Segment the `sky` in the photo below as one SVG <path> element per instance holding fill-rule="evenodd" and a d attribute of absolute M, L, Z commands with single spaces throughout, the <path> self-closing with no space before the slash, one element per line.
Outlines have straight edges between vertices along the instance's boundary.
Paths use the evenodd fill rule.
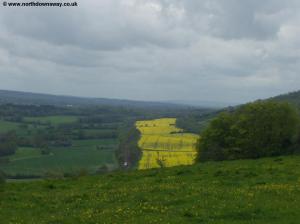
<path fill-rule="evenodd" d="M 77 0 L 78 7 L 8 7 L 0 6 L 0 89 L 80 96 L 114 98 L 154 101 L 205 101 L 241 103 L 300 89 L 300 0 L 246 0 L 121 0 Z M 14 2 L 27 0 L 7 0 L 7 2 Z M 60 2 L 60 0 L 48 0 L 48 2 Z M 47 0 L 38 0 L 43 3 Z"/>

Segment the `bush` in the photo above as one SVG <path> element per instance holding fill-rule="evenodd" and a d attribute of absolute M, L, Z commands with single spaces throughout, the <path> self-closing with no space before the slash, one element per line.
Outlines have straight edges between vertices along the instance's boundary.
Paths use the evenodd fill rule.
<path fill-rule="evenodd" d="M 5 175 L 1 170 L 0 172 L 0 186 L 4 184 L 5 182 Z"/>
<path fill-rule="evenodd" d="M 295 150 L 298 139 L 299 129 L 299 118 L 298 111 L 293 107 L 287 103 L 267 102 L 259 101 L 257 102 L 248 104 L 231 113 L 227 112 L 221 114 L 211 122 L 209 126 L 202 134 L 201 140 L 199 144 L 199 160 L 225 160 L 251 158 L 258 158 L 268 156 L 274 156 L 292 153 Z"/>
<path fill-rule="evenodd" d="M 107 165 L 102 165 L 104 166 L 99 167 L 96 172 L 98 174 L 104 174 L 110 171 L 109 170 L 109 169 Z"/>
<path fill-rule="evenodd" d="M 59 171 L 49 171 L 45 172 L 43 176 L 44 178 L 44 179 L 48 180 L 57 179 L 63 179 L 64 177 L 64 173 L 63 173 Z"/>
<path fill-rule="evenodd" d="M 15 132 L 6 132 L 8 133 L 1 134 L 0 137 L 0 157 L 3 156 L 13 155 L 16 151 L 17 150 L 17 146 L 16 141 L 17 143 L 16 136 Z"/>
<path fill-rule="evenodd" d="M 51 153 L 51 149 L 47 147 L 41 149 L 41 154 L 44 155 L 50 155 Z"/>

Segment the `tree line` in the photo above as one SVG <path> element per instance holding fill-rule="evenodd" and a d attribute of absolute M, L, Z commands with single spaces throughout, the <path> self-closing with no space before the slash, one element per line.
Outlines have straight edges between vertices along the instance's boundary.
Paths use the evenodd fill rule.
<path fill-rule="evenodd" d="M 8 133 L 1 134 L 0 137 L 0 157 L 3 156 L 11 155 L 15 153 L 17 149 L 17 140 L 16 142 L 17 137 L 15 133 L 16 132 L 6 132 Z"/>
<path fill-rule="evenodd" d="M 198 161 L 214 160 L 253 159 L 262 157 L 277 156 L 295 153 L 298 149 L 300 144 L 299 138 L 300 126 L 299 112 L 295 107 L 287 103 L 270 101 L 258 101 L 240 107 L 232 111 L 222 113 L 212 120 L 201 136 L 199 143 L 199 154 Z"/>

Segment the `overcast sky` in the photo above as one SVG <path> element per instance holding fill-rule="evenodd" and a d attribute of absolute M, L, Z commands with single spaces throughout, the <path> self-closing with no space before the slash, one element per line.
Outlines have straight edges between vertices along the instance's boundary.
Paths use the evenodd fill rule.
<path fill-rule="evenodd" d="M 43 8 L 39 7 L 15 8 L 3 7 L 1 2 L 0 13 L 0 89 L 18 90 L 36 92 L 84 96 L 147 100 L 176 100 L 199 101 L 243 102 L 300 89 L 300 0 L 294 0 L 165 0 L 81 0 L 78 7 L 60 8 Z"/>

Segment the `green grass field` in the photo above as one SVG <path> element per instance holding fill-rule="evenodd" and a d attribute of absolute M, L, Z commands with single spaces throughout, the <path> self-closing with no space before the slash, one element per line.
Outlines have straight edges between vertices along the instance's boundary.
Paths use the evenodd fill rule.
<path fill-rule="evenodd" d="M 47 173 L 51 172 L 62 173 L 75 173 L 83 169 L 90 173 L 94 173 L 99 167 L 106 165 L 112 169 L 118 166 L 115 157 L 115 150 L 117 147 L 117 139 L 93 139 L 89 140 L 73 140 L 73 145 L 70 147 L 59 147 L 51 148 L 51 153 L 48 155 L 42 155 L 41 150 L 32 148 L 19 148 L 15 154 L 8 157 L 10 162 L 7 162 L 7 158 L 1 159 L 5 162 L 0 163 L 0 169 L 10 176 L 43 176 Z M 0 120 L 0 134 L 11 130 L 15 130 L 18 136 L 27 137 L 33 136 L 46 128 L 48 123 L 57 126 L 63 124 L 73 123 L 78 121 L 78 117 L 74 116 L 65 116 L 61 115 L 59 116 L 29 117 L 24 118 L 24 123 L 18 123 Z M 111 130 L 86 129 L 92 133 L 109 133 Z"/>
<path fill-rule="evenodd" d="M 99 134 L 110 133 L 115 130 L 111 129 L 84 129 L 84 133 L 85 132 L 88 134 Z"/>
<path fill-rule="evenodd" d="M 74 140 L 73 143 L 73 147 L 94 147 L 98 145 L 105 146 L 116 146 L 117 144 L 117 140 L 115 139 L 90 139 L 88 140 Z"/>
<path fill-rule="evenodd" d="M 16 183 L 7 183 L 0 193 L 0 220 L 4 223 L 30 223 L 48 224 L 53 223 L 73 224 L 80 223 L 84 224 L 107 223 L 180 223 L 231 224 L 298 224 L 300 219 L 300 156 L 282 157 L 253 160 L 218 162 L 211 162 L 191 166 L 162 169 L 116 173 L 100 176 L 84 177 L 77 179 L 55 180 L 47 180 L 34 182 Z"/>
<path fill-rule="evenodd" d="M 15 162 L 15 161 L 24 160 L 35 158 L 38 158 L 42 156 L 41 151 L 39 149 L 27 147 L 19 147 L 15 154 L 9 157 L 10 159 L 10 161 Z"/>
<path fill-rule="evenodd" d="M 72 173 L 77 172 L 83 169 L 91 173 L 95 172 L 100 166 L 107 165 L 115 168 L 117 167 L 117 163 L 115 159 L 115 154 L 116 140 L 112 139 L 105 139 L 103 140 L 88 140 L 74 141 L 74 145 L 71 147 L 63 148 L 55 148 L 51 149 L 51 153 L 48 155 L 41 155 L 40 149 L 28 148 L 19 148 L 15 155 L 10 156 L 10 162 L 8 163 L 0 164 L 0 169 L 10 176 L 23 175 L 32 176 L 30 175 L 42 176 L 49 172 L 66 173 Z M 97 149 L 97 146 L 110 146 L 110 150 L 101 150 Z"/>
<path fill-rule="evenodd" d="M 10 131 L 19 129 L 19 123 L 11 122 L 0 120 L 0 133 L 4 133 Z"/>
<path fill-rule="evenodd" d="M 18 136 L 28 136 L 35 132 L 37 132 L 40 130 L 46 129 L 45 128 L 46 126 L 42 124 L 36 125 L 38 124 L 32 125 L 33 124 L 28 124 L 27 128 L 23 127 L 24 123 L 9 122 L 7 121 L 0 120 L 0 134 L 6 133 L 10 131 L 15 131 Z"/>
<path fill-rule="evenodd" d="M 78 117 L 74 116 L 70 116 L 56 115 L 58 116 L 54 116 L 36 117 L 28 117 L 24 118 L 24 121 L 27 122 L 40 122 L 41 124 L 45 124 L 50 123 L 54 125 L 58 125 L 62 124 L 73 123 L 77 121 L 78 119 Z"/>

